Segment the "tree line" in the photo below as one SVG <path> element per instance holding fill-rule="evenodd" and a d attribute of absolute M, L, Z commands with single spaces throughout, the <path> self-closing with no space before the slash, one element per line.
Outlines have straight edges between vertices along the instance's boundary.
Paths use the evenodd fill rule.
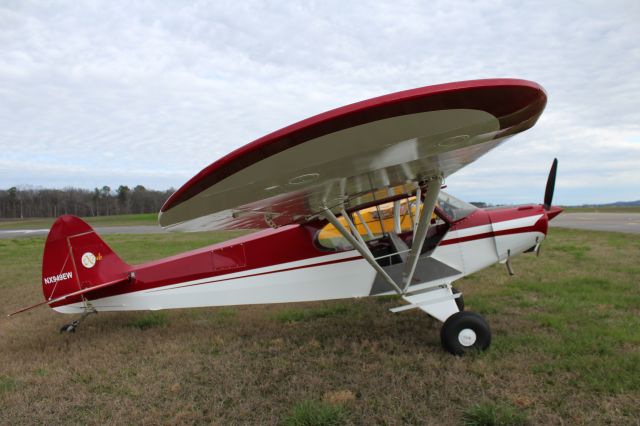
<path fill-rule="evenodd" d="M 150 190 L 141 185 L 137 185 L 132 189 L 125 185 L 121 185 L 114 191 L 108 186 L 91 190 L 76 188 L 52 189 L 29 189 L 13 187 L 5 190 L 0 189 L 0 218 L 56 217 L 65 214 L 71 214 L 79 216 L 104 216 L 122 214 L 156 213 L 174 190 L 170 189 L 165 191 Z"/>

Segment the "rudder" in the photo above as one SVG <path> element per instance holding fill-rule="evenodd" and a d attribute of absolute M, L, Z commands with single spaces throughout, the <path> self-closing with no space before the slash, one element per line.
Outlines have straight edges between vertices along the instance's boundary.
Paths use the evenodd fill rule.
<path fill-rule="evenodd" d="M 55 221 L 49 232 L 45 245 L 42 268 L 42 286 L 45 299 L 49 300 L 120 278 L 129 272 L 130 268 L 98 235 L 88 224 L 78 217 L 71 215 L 63 215 Z"/>

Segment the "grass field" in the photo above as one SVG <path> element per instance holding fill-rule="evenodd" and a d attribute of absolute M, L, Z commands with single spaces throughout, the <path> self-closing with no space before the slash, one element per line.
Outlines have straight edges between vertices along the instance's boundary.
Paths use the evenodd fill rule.
<path fill-rule="evenodd" d="M 82 219 L 94 227 L 107 226 L 134 226 L 145 225 L 158 226 L 157 214 L 153 213 L 151 214 L 140 214 L 120 215 L 108 216 L 86 217 Z M 28 219 L 4 219 L 0 220 L 0 229 L 41 229 L 50 228 L 56 218 L 30 218 Z"/>
<path fill-rule="evenodd" d="M 460 281 L 468 309 L 484 314 L 493 328 L 493 344 L 487 352 L 463 358 L 453 357 L 439 347 L 440 324 L 415 310 L 393 315 L 387 311 L 399 301 L 387 298 L 281 305 L 102 314 L 89 318 L 75 334 L 59 335 L 58 327 L 72 318 L 44 308 L 0 321 L 0 424 L 53 423 L 95 424 L 114 423 L 139 424 L 418 424 L 450 425 L 473 424 L 640 424 L 640 236 L 553 229 L 538 258 L 526 254 L 514 259 L 515 277 L 508 277 L 503 265 L 493 267 Z M 40 300 L 39 272 L 43 238 L 0 240 L 0 309 L 5 312 Z M 112 235 L 104 238 L 124 259 L 134 263 L 198 247 L 230 234 L 174 234 L 170 235 Z"/>

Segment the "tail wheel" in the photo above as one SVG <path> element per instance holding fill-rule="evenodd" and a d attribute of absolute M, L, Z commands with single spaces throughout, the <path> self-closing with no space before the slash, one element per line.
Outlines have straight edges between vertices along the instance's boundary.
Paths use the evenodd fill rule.
<path fill-rule="evenodd" d="M 456 304 L 459 310 L 460 311 L 464 311 L 465 304 L 464 303 L 464 298 L 460 291 L 457 288 L 453 287 L 450 289 L 452 290 L 452 294 L 460 294 L 460 296 L 459 297 L 455 299 Z"/>
<path fill-rule="evenodd" d="M 441 329 L 441 341 L 444 348 L 448 351 L 455 355 L 461 356 L 475 350 L 485 350 L 490 346 L 491 340 L 491 332 L 488 324 L 482 316 L 474 312 L 462 311 L 450 316 L 444 323 Z"/>

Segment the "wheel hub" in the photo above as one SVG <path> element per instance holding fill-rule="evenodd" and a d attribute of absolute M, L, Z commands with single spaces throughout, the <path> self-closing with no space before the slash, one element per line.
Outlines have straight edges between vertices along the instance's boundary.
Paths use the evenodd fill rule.
<path fill-rule="evenodd" d="M 470 347 L 471 346 L 476 342 L 477 338 L 477 335 L 472 329 L 466 328 L 462 330 L 461 330 L 458 335 L 458 340 L 460 344 L 466 347 Z"/>

